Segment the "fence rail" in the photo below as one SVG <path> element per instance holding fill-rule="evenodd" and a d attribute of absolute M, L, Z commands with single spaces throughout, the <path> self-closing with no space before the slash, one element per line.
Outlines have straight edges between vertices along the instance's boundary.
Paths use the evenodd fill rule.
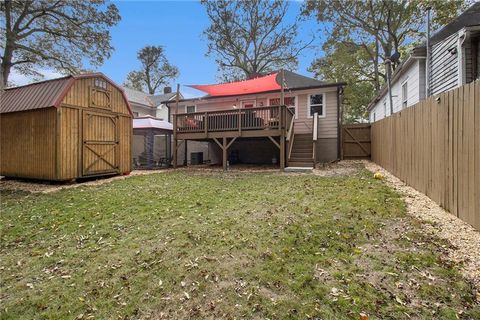
<path fill-rule="evenodd" d="M 386 169 L 405 182 L 426 195 L 453 214 L 480 230 L 480 80 L 430 98 L 400 112 L 372 124 L 371 132 L 372 140 L 372 160 Z"/>

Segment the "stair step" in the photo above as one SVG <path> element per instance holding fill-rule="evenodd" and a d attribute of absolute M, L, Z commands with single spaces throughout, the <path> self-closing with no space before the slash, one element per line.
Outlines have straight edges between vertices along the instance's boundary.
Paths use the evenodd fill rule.
<path fill-rule="evenodd" d="M 296 161 L 288 161 L 288 167 L 302 167 L 313 168 L 313 160 L 312 162 Z"/>
<path fill-rule="evenodd" d="M 287 160 L 289 161 L 298 162 L 296 161 L 303 162 L 309 162 L 313 163 L 313 158 L 311 157 L 307 158 L 295 157 L 289 157 L 291 158 Z"/>
<path fill-rule="evenodd" d="M 294 143 L 311 143 L 313 142 L 313 138 L 312 137 L 308 138 L 301 138 L 295 137 L 294 139 Z"/>
<path fill-rule="evenodd" d="M 312 151 L 307 151 L 309 152 L 292 152 L 290 156 L 290 158 L 296 158 L 307 159 L 311 159 L 313 155 L 312 156 Z"/>
<path fill-rule="evenodd" d="M 305 148 L 301 147 L 303 148 L 298 147 L 298 148 L 293 147 L 292 150 L 292 152 L 312 152 L 313 150 L 313 148 L 311 147 Z"/>
<path fill-rule="evenodd" d="M 285 168 L 285 172 L 303 173 L 311 173 L 313 169 L 313 166 L 304 166 L 298 167 L 290 166 Z"/>
<path fill-rule="evenodd" d="M 313 143 L 312 141 L 301 142 L 295 141 L 293 143 L 294 148 L 295 146 L 299 146 L 308 147 L 306 146 L 312 147 Z"/>

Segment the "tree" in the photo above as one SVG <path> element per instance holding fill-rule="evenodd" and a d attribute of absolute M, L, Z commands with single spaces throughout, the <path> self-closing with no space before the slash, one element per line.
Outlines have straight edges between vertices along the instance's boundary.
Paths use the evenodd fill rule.
<path fill-rule="evenodd" d="M 204 6 L 211 23 L 204 33 L 208 42 L 208 50 L 207 55 L 214 56 L 221 72 L 226 76 L 233 75 L 233 78 L 238 78 L 240 74 L 247 78 L 279 68 L 293 69 L 297 66 L 299 54 L 309 45 L 296 40 L 298 31 L 298 22 L 286 24 L 285 18 L 289 5 L 288 1 L 278 0 L 201 0 Z"/>
<path fill-rule="evenodd" d="M 315 16 L 320 23 L 327 26 L 325 30 L 328 36 L 323 46 L 323 50 L 327 53 L 327 57 L 313 62 L 311 68 L 317 74 L 330 71 L 343 77 L 352 88 L 345 91 L 345 99 L 351 103 L 350 110 L 355 113 L 357 118 L 363 118 L 366 112 L 365 97 L 370 97 L 377 93 L 385 82 L 387 69 L 384 63 L 396 52 L 405 53 L 412 46 L 420 41 L 424 37 L 425 23 L 425 8 L 430 5 L 435 15 L 432 22 L 434 26 L 445 24 L 455 17 L 460 9 L 465 6 L 465 0 L 438 1 L 434 0 L 368 0 L 360 1 L 338 0 L 313 0 L 305 3 L 302 13 L 307 16 Z M 363 57 L 355 61 L 345 56 L 345 49 Z M 353 75 L 342 71 L 350 68 L 363 71 Z M 365 94 L 366 81 L 372 85 L 372 94 Z M 394 70 L 402 60 L 391 63 Z M 347 113 L 351 120 L 356 117 Z M 321 62 L 329 60 L 329 65 Z"/>
<path fill-rule="evenodd" d="M 0 85 L 2 88 L 7 84 L 12 68 L 25 75 L 41 76 L 37 68 L 52 68 L 61 72 L 77 73 L 81 69 L 85 58 L 92 66 L 99 66 L 109 57 L 113 49 L 109 42 L 111 38 L 109 28 L 117 24 L 120 18 L 117 7 L 113 4 L 106 5 L 104 0 L 87 1 L 81 0 L 58 0 L 52 1 L 30 0 L 6 0 L 0 2 L 0 28 L 2 35 L 0 40 L 1 56 L 1 81 Z"/>
<path fill-rule="evenodd" d="M 374 83 L 374 71 L 371 67 L 371 63 L 369 55 L 361 48 L 341 43 L 335 43 L 328 46 L 323 46 L 327 56 L 315 60 L 308 70 L 315 74 L 315 77 L 325 81 L 342 82 L 347 82 L 348 85 L 344 88 L 343 114 L 345 123 L 354 123 L 367 118 L 367 106 L 373 97 L 375 92 Z"/>
<path fill-rule="evenodd" d="M 133 89 L 146 92 L 153 94 L 157 91 L 160 86 L 167 84 L 169 80 L 177 78 L 179 74 L 178 68 L 170 64 L 165 56 L 163 47 L 159 46 L 147 46 L 138 51 L 137 56 L 138 60 L 141 62 L 142 68 L 138 71 L 130 71 L 124 85 Z"/>

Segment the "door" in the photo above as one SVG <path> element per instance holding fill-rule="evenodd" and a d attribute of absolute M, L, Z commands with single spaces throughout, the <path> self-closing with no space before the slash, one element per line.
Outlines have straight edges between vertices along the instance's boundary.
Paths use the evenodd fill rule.
<path fill-rule="evenodd" d="M 242 102 L 241 100 L 242 108 L 246 109 L 255 107 L 255 102 L 257 101 L 253 100 L 243 100 Z"/>
<path fill-rule="evenodd" d="M 119 173 L 118 156 L 118 117 L 113 115 L 87 111 L 83 111 L 83 135 L 82 158 L 82 175 L 85 176 L 106 174 L 113 173 Z"/>

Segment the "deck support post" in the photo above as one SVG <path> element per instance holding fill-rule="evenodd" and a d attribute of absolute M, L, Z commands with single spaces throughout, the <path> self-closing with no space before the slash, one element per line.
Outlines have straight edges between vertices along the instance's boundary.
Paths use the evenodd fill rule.
<path fill-rule="evenodd" d="M 283 172 L 285 168 L 285 133 L 286 123 L 285 125 L 286 120 L 286 116 L 285 111 L 286 113 L 286 106 L 281 104 L 280 109 L 280 170 Z"/>
<path fill-rule="evenodd" d="M 188 140 L 184 140 L 184 166 L 187 166 L 188 164 L 188 149 L 187 144 Z"/>
<path fill-rule="evenodd" d="M 173 144 L 173 167 L 176 168 L 177 168 L 177 142 L 176 135 L 174 135 Z"/>
<path fill-rule="evenodd" d="M 173 126 L 173 152 L 174 150 L 173 157 L 173 164 L 174 168 L 177 168 L 178 155 L 177 150 L 178 152 L 177 139 L 177 119 L 178 111 L 180 84 L 177 84 L 176 92 L 175 105 L 175 113 L 172 118 Z"/>
<path fill-rule="evenodd" d="M 280 139 L 280 167 L 281 171 L 284 171 L 285 167 L 285 140 L 284 136 L 281 136 Z"/>
<path fill-rule="evenodd" d="M 227 138 L 225 137 L 223 137 L 222 149 L 222 153 L 223 169 L 225 172 L 227 169 Z"/>

